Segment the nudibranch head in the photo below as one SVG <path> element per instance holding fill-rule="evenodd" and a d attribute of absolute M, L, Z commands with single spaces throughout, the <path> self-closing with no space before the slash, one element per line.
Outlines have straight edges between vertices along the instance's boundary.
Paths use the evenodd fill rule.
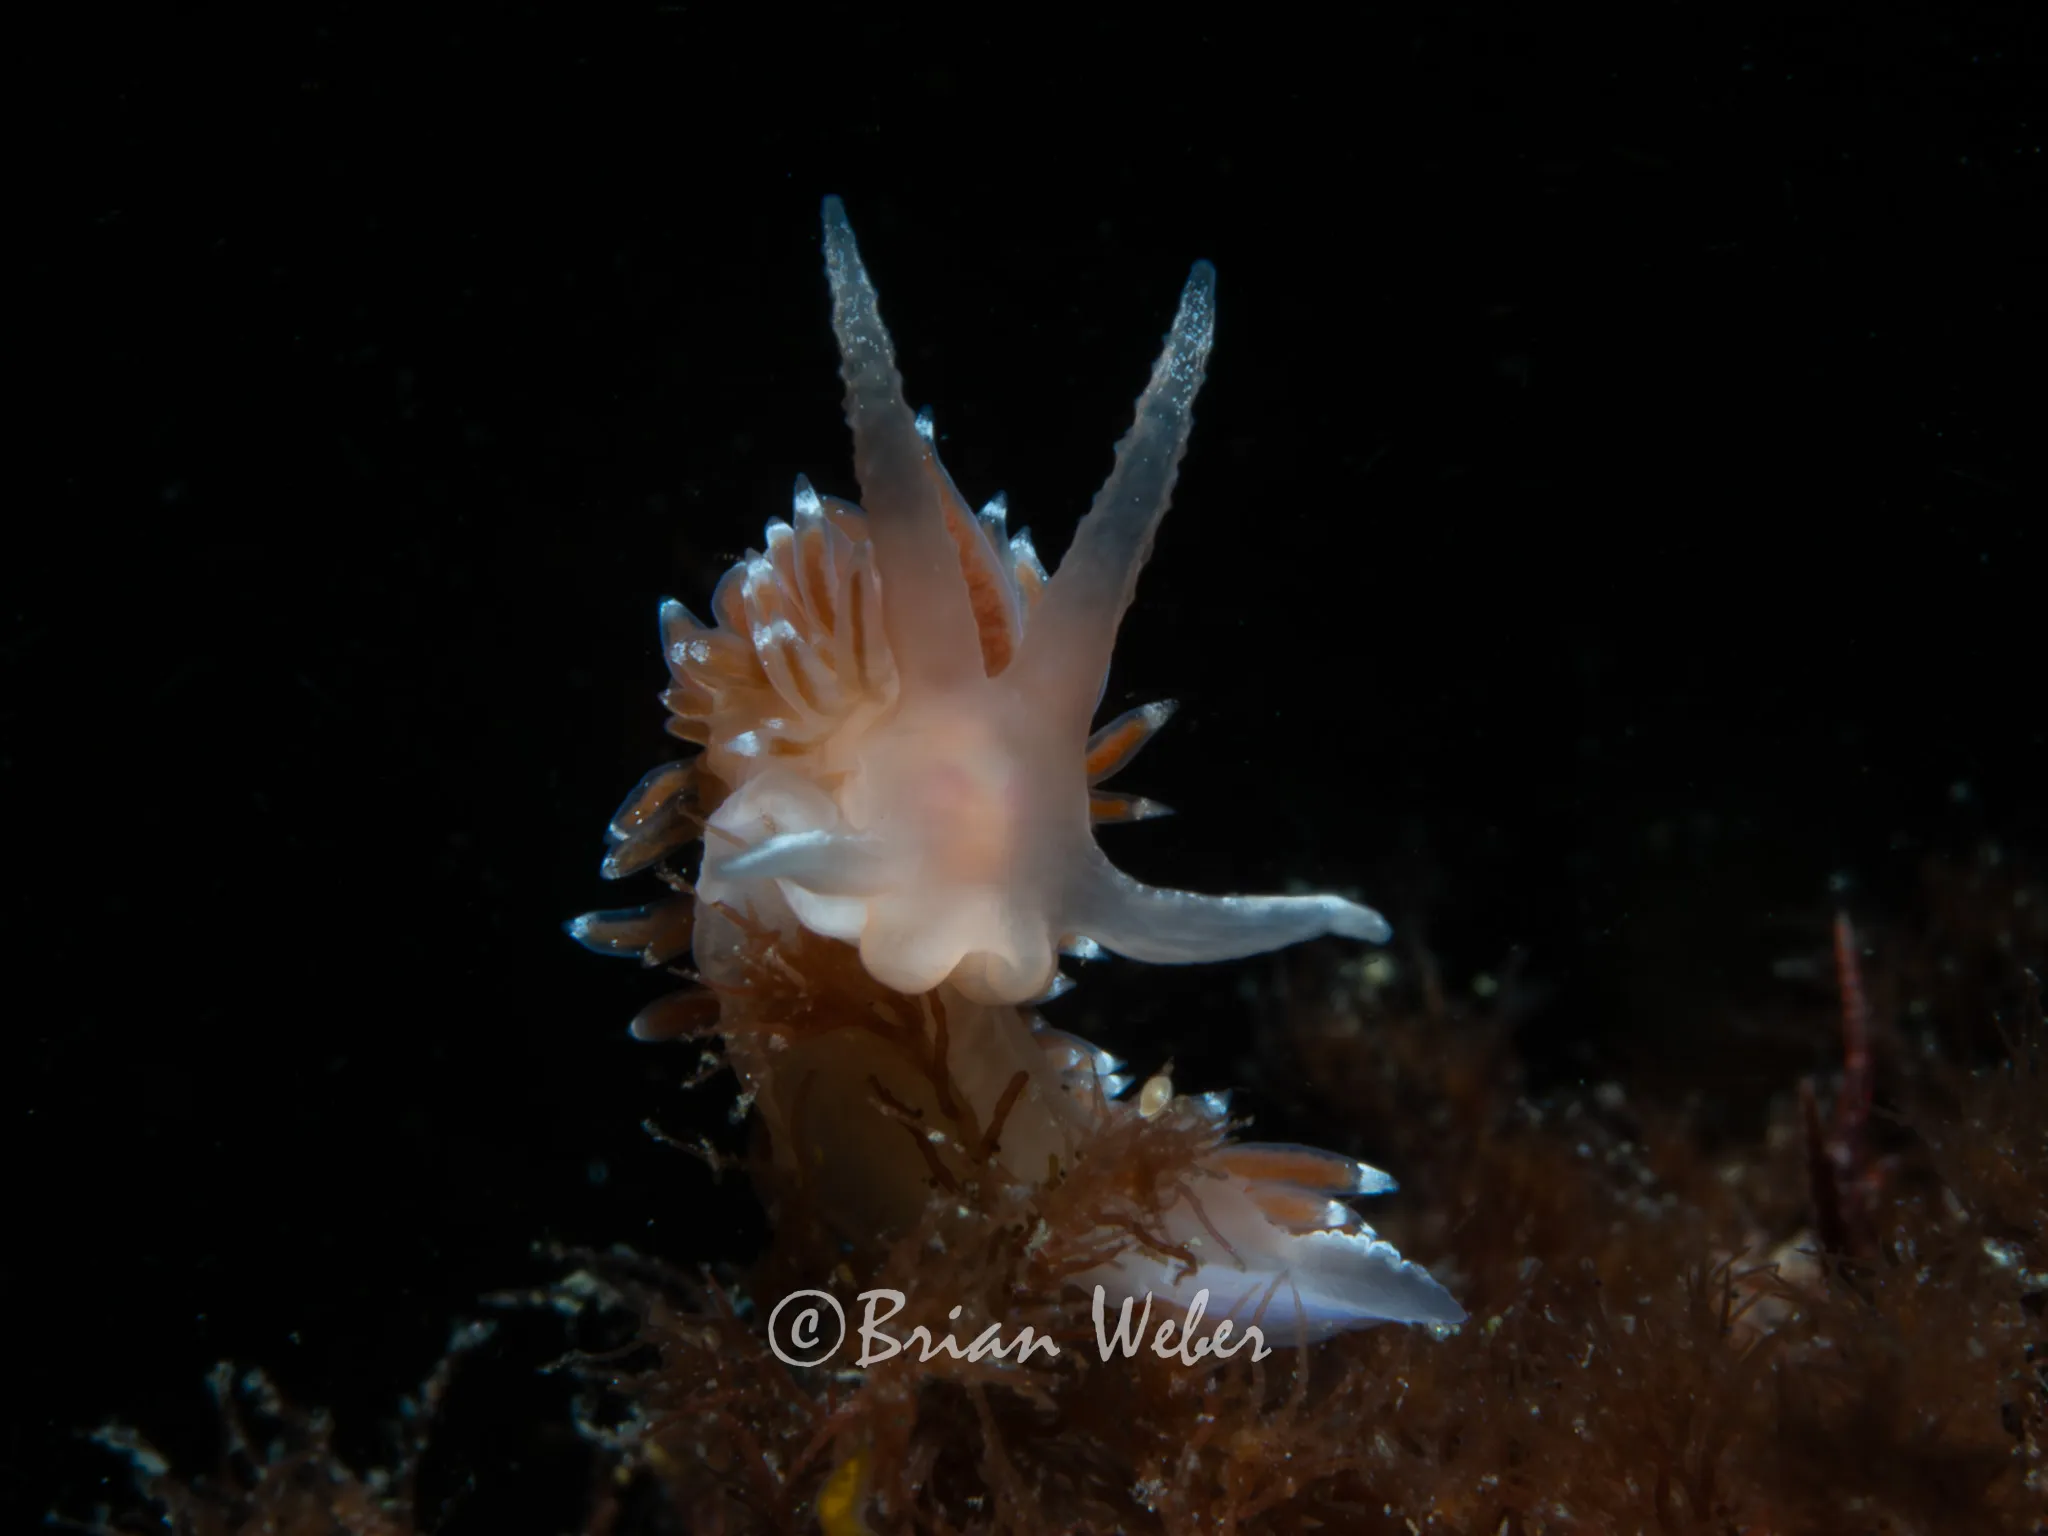
<path fill-rule="evenodd" d="M 1157 813 L 1157 806 L 1098 787 L 1166 718 L 1166 706 L 1148 706 L 1089 736 L 1119 623 L 1174 487 L 1213 338 L 1214 269 L 1197 262 L 1115 463 L 1054 576 L 1047 577 L 1026 535 L 1009 536 L 1001 500 L 972 513 L 939 460 L 929 420 L 907 406 L 888 331 L 841 205 L 826 200 L 824 246 L 864 510 L 798 485 L 794 513 L 718 585 L 708 626 L 673 602 L 662 609 L 674 733 L 704 745 L 704 769 L 732 792 L 709 818 L 700 894 L 737 908 L 786 909 L 811 931 L 853 943 L 878 981 L 910 994 L 950 981 L 978 1001 L 1025 1002 L 1054 986 L 1058 953 L 1085 941 L 1150 962 L 1233 959 L 1325 933 L 1384 942 L 1388 927 L 1376 912 L 1338 897 L 1217 897 L 1149 888 L 1114 870 L 1094 841 L 1096 823 Z"/>

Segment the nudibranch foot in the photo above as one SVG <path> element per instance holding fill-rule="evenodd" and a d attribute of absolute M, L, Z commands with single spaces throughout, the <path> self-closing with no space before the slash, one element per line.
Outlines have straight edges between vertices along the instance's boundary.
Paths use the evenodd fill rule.
<path fill-rule="evenodd" d="M 1266 1239 L 1253 1261 L 1202 1261 L 1191 1268 L 1174 1257 L 1130 1250 L 1111 1264 L 1081 1277 L 1083 1286 L 1100 1283 L 1112 1301 L 1126 1295 L 1150 1299 L 1160 1307 L 1186 1313 L 1203 1290 L 1209 1293 L 1203 1310 L 1210 1325 L 1224 1318 L 1258 1326 L 1270 1344 L 1316 1343 L 1339 1332 L 1389 1322 L 1449 1327 L 1464 1322 L 1467 1313 L 1424 1268 L 1402 1257 L 1396 1248 L 1362 1227 L 1290 1233 L 1279 1244 Z M 1277 1230 L 1250 1204 L 1205 1191 L 1202 1198 L 1204 1223 L 1234 1242 L 1249 1242 Z"/>

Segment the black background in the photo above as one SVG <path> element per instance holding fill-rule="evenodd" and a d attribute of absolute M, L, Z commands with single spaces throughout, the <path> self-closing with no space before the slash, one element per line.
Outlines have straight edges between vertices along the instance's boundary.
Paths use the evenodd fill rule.
<path fill-rule="evenodd" d="M 545 10 L 102 18 L 31 48 L 13 213 L 17 462 L 0 619 L 0 805 L 8 866 L 10 1121 L 21 1131 L 5 1265 L 17 1346 L 5 1444 L 11 1505 L 89 1512 L 107 1463 L 73 1432 L 118 1416 L 202 1465 L 212 1440 L 201 1377 L 216 1358 L 269 1367 L 295 1397 L 338 1407 L 353 1452 L 485 1290 L 550 1273 L 532 1242 L 627 1243 L 676 1259 L 745 1258 L 762 1239 L 752 1195 L 645 1136 L 642 1119 L 723 1135 L 728 1086 L 680 1094 L 691 1052 L 632 1046 L 622 1027 L 657 981 L 569 944 L 563 917 L 644 897 L 597 880 L 601 826 L 623 791 L 664 754 L 653 611 L 666 593 L 697 605 L 805 473 L 854 496 L 816 236 L 820 195 L 844 195 L 917 401 L 935 406 L 946 460 L 971 500 L 1002 489 L 1052 565 L 1102 475 L 1194 257 L 1220 268 L 1218 342 L 1179 493 L 1126 628 L 1105 709 L 1172 695 L 1184 710 L 1126 780 L 1182 814 L 1104 839 L 1134 873 L 1204 889 L 1355 888 L 1465 980 L 1519 949 L 1547 1001 L 1526 1027 L 1539 1080 L 1654 1062 L 1690 1008 L 1770 986 L 1772 959 L 1813 948 L 1830 901 L 1901 912 L 1929 851 L 2044 848 L 2040 690 L 2041 35 L 2016 6 L 1761 18 L 1704 6 L 1582 28 L 1461 8 L 1367 20 L 1022 20 L 1000 32 L 941 13 L 815 22 L 672 5 L 582 17 Z M 1181 973 L 1098 966 L 1059 1017 L 1193 1088 L 1242 1082 L 1251 964 Z M 574 1451 L 513 1430 L 551 1409 L 525 1375 L 547 1341 L 513 1331 L 472 1402 L 474 1492 L 438 1478 L 454 1525 L 570 1523 Z"/>

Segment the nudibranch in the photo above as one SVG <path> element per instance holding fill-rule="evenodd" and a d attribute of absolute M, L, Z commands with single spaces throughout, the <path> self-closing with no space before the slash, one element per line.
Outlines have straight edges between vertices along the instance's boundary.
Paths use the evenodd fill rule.
<path fill-rule="evenodd" d="M 1445 1290 L 1366 1227 L 1345 1201 L 1394 1187 L 1379 1170 L 1314 1149 L 1228 1142 L 1221 1095 L 1176 1098 L 1162 1078 L 1131 1099 L 1120 1062 L 1041 1021 L 1030 1007 L 1063 989 L 1057 957 L 1111 951 L 1140 961 L 1178 963 L 1235 959 L 1326 934 L 1384 943 L 1390 930 L 1378 912 L 1337 896 L 1213 896 L 1149 887 L 1116 870 L 1096 844 L 1096 825 L 1158 814 L 1159 806 L 1103 787 L 1169 717 L 1170 704 L 1145 705 L 1091 732 L 1116 634 L 1178 475 L 1213 338 L 1215 271 L 1197 262 L 1112 470 L 1050 577 L 1025 533 L 1009 534 L 1001 497 L 972 512 L 939 460 L 930 415 L 910 410 L 875 294 L 839 200 L 826 199 L 823 243 L 861 506 L 797 485 L 792 515 L 717 583 L 706 624 L 673 600 L 661 606 L 670 732 L 701 751 L 646 776 L 611 821 L 606 877 L 655 868 L 679 894 L 651 907 L 579 917 L 569 931 L 590 948 L 665 965 L 690 952 L 780 1169 L 810 1184 L 820 1207 L 862 1231 L 907 1229 L 934 1187 L 960 1188 L 972 1163 L 1033 1185 L 1059 1180 L 1106 1126 L 1169 1112 L 1216 1129 L 1145 1242 L 1109 1242 L 1079 1281 L 1181 1307 L 1206 1287 L 1210 1316 L 1261 1314 L 1269 1334 L 1312 1338 L 1374 1321 L 1457 1322 L 1464 1315 Z M 701 994 L 643 1012 L 634 1033 L 649 1039 L 704 1026 Z M 694 882 L 671 863 L 702 839 Z"/>

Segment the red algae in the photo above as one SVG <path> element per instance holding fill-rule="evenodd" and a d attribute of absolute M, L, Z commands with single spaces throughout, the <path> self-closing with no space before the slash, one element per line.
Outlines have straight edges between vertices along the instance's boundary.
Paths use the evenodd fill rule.
<path fill-rule="evenodd" d="M 1940 928 L 1900 928 L 1863 958 L 1871 985 L 1870 1047 L 1896 1097 L 1876 1107 L 1898 1142 L 1855 1251 L 1824 1251 L 1795 1082 L 1772 1084 L 1761 1138 L 1706 1146 L 1686 1105 L 1635 1098 L 1623 1082 L 1533 1101 L 1524 1091 L 1507 1008 L 1446 997 L 1423 966 L 1293 970 L 1266 1050 L 1305 1063 L 1327 1115 L 1384 1137 L 1420 1192 L 1400 1238 L 1447 1276 L 1473 1313 L 1459 1330 L 1384 1329 L 1194 1368 L 1145 1348 L 1104 1360 L 1077 1275 L 1099 1257 L 1076 1233 L 1156 1241 L 1150 1219 L 1222 1132 L 1185 1111 L 1107 1121 L 1060 1179 L 1038 1184 L 993 1176 L 970 1129 L 948 1138 L 930 1199 L 905 1231 L 848 1245 L 765 1148 L 754 1159 L 777 1219 L 772 1247 L 745 1273 L 683 1273 L 625 1254 L 589 1255 L 545 1300 L 621 1319 L 633 1342 L 568 1362 L 591 1398 L 581 1423 L 601 1475 L 589 1530 L 1023 1532 L 2037 1532 L 2048 1504 L 2048 1042 L 2040 1008 L 2038 934 L 2011 921 L 2039 900 L 2036 887 L 1934 875 Z M 211 1483 L 178 1483 L 124 1434 L 168 1528 L 197 1535 L 264 1530 L 379 1536 L 418 1528 L 397 1476 L 358 1478 L 335 1460 L 321 1421 L 270 1402 L 263 1411 L 286 1427 L 266 1456 L 238 1426 L 243 1472 Z M 817 1369 L 787 1364 L 765 1325 L 775 1298 L 821 1286 L 858 1322 L 863 1291 L 900 1292 L 892 1335 L 1035 1331 L 1060 1353 L 972 1359 L 905 1349 L 860 1370 L 848 1350 Z M 784 967 L 772 1013 L 820 1036 L 864 1026 L 800 1004 L 811 955 Z M 2009 963 L 1919 1009 L 1921 978 L 1957 974 L 1939 959 L 1978 944 Z M 908 1031 L 883 1044 L 944 1076 Z M 1940 1017 L 1969 999 L 1992 1009 L 1980 1026 Z M 1815 1032 L 1841 1028 L 1835 1001 L 1815 999 Z M 798 1049 L 739 1029 L 730 1049 Z M 1988 1035 L 2000 1049 L 1976 1061 L 1957 1053 Z M 1814 1085 L 1832 1115 L 1843 1077 Z"/>

